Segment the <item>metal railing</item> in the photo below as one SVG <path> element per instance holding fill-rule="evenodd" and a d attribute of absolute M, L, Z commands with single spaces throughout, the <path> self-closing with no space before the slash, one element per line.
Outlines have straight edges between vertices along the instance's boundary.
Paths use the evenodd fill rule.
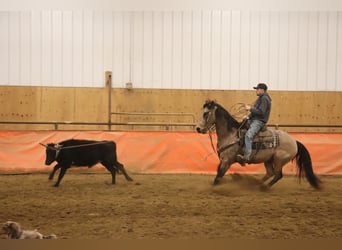
<path fill-rule="evenodd" d="M 129 115 L 138 116 L 142 116 L 140 115 L 149 116 L 169 116 L 173 117 L 177 116 L 182 117 L 190 117 L 192 118 L 192 122 L 195 123 L 195 115 L 192 113 L 160 113 L 142 112 L 111 112 L 111 115 L 122 115 L 131 116 Z"/>

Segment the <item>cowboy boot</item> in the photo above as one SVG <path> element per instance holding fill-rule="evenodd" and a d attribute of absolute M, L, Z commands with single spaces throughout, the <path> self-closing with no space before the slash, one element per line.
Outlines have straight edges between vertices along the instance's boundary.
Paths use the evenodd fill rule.
<path fill-rule="evenodd" d="M 249 163 L 249 159 L 244 156 L 245 155 L 238 154 L 236 157 L 236 158 L 238 162 L 241 166 L 245 166 L 246 163 Z"/>

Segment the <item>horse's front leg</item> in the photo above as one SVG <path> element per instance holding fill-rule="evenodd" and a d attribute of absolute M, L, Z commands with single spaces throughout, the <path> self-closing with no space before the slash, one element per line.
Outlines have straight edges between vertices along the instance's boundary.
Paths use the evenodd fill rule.
<path fill-rule="evenodd" d="M 223 159 L 222 158 L 218 166 L 217 170 L 217 174 L 214 180 L 213 185 L 217 185 L 222 178 L 230 167 L 232 163 L 230 161 Z"/>

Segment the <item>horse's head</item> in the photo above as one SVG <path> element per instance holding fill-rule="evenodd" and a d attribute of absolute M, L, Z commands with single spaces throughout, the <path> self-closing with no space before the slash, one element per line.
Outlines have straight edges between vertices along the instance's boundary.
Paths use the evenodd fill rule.
<path fill-rule="evenodd" d="M 211 100 L 208 100 L 204 103 L 203 108 L 203 113 L 201 119 L 201 120 L 196 126 L 196 131 L 199 133 L 205 133 L 209 130 L 215 125 L 216 119 L 216 112 L 217 106 L 216 102 Z"/>

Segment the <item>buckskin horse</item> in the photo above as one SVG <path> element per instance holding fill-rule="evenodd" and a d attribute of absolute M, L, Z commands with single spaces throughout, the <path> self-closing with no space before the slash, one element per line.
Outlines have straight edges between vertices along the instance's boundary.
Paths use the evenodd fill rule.
<path fill-rule="evenodd" d="M 267 185 L 262 185 L 261 187 L 270 187 L 279 181 L 282 177 L 282 167 L 292 160 L 295 160 L 297 167 L 297 175 L 299 179 L 306 177 L 311 186 L 316 189 L 320 189 L 320 181 L 314 173 L 310 154 L 305 146 L 301 142 L 297 141 L 284 131 L 265 128 L 253 139 L 253 148 L 250 163 L 264 163 L 266 170 L 266 174 L 261 180 L 261 184 L 264 184 L 269 178 L 274 177 Z M 203 106 L 203 112 L 201 121 L 197 124 L 196 129 L 199 133 L 206 133 L 215 127 L 217 136 L 217 152 L 220 162 L 217 169 L 217 174 L 214 180 L 214 185 L 218 184 L 227 171 L 233 163 L 238 162 L 237 155 L 243 153 L 243 142 L 244 135 L 247 129 L 246 123 L 237 121 L 229 112 L 216 102 L 208 99 Z"/>

